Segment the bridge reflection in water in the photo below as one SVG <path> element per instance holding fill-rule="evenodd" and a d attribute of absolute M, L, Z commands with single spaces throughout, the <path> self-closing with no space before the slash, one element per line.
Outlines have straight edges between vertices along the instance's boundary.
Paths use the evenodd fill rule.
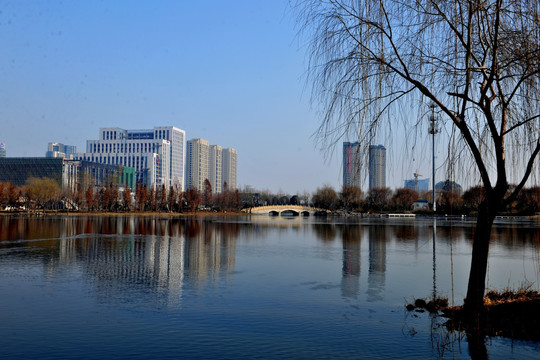
<path fill-rule="evenodd" d="M 316 208 L 307 206 L 297 205 L 273 205 L 271 206 L 266 206 L 254 207 L 246 210 L 245 212 L 252 214 L 258 215 L 285 216 L 298 216 L 323 215 L 321 216 L 327 215 L 328 211 L 324 209 Z"/>

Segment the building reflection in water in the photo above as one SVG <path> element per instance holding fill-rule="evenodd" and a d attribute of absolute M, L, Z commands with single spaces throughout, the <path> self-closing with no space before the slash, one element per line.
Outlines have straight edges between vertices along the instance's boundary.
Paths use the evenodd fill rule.
<path fill-rule="evenodd" d="M 360 288 L 361 262 L 361 234 L 362 228 L 359 226 L 345 226 L 342 232 L 343 254 L 343 261 L 341 287 L 343 297 L 353 298 L 356 299 L 358 295 Z"/>
<path fill-rule="evenodd" d="M 59 235 L 57 256 L 53 256 L 46 269 L 50 277 L 68 266 L 80 266 L 94 288 L 99 299 L 105 302 L 126 293 L 126 288 L 144 292 L 148 296 L 154 296 L 157 303 L 161 306 L 180 306 L 183 290 L 195 288 L 200 288 L 228 280 L 235 268 L 236 239 L 239 231 L 239 224 L 204 222 L 193 219 L 183 220 L 128 217 L 119 218 L 90 218 L 65 221 L 61 220 L 60 228 L 64 228 Z M 122 299 L 127 302 L 136 301 L 137 294 L 133 294 L 135 299 Z"/>
<path fill-rule="evenodd" d="M 387 227 L 383 225 L 373 225 L 368 228 L 369 238 L 369 265 L 368 280 L 367 301 L 372 302 L 382 300 L 384 291 L 385 283 L 386 261 L 386 246 L 387 236 L 386 231 Z"/>

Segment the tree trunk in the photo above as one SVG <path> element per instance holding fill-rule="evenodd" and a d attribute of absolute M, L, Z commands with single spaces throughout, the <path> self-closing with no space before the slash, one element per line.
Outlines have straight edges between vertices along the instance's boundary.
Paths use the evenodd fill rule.
<path fill-rule="evenodd" d="M 469 278 L 467 293 L 464 305 L 464 310 L 469 314 L 476 317 L 482 315 L 484 310 L 484 302 L 485 282 L 487 270 L 487 264 L 489 252 L 489 245 L 491 232 L 493 223 L 498 210 L 497 201 L 490 201 L 486 198 L 480 206 L 473 241 L 473 245 Z"/>

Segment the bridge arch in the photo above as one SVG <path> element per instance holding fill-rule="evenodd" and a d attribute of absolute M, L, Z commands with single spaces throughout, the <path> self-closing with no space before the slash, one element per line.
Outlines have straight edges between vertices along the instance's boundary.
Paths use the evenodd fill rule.
<path fill-rule="evenodd" d="M 280 215 L 285 216 L 301 216 L 306 217 L 312 215 L 320 215 L 327 214 L 327 210 L 307 206 L 297 205 L 275 205 L 273 206 L 263 206 L 255 207 L 243 210 L 245 212 L 252 214 L 278 216 Z"/>

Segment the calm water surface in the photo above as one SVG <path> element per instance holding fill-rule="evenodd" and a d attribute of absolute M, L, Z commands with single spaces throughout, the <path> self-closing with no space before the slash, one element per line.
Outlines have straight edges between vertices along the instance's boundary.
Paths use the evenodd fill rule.
<path fill-rule="evenodd" d="M 403 307 L 417 297 L 446 296 L 460 305 L 465 293 L 470 258 L 472 231 L 471 223 L 438 220 L 434 230 L 432 219 L 417 220 L 389 219 L 385 220 L 242 217 L 210 218 L 110 217 L 82 217 L 26 218 L 0 217 L 0 359 L 37 358 L 230 358 L 335 358 L 404 359 L 435 358 L 470 359 L 467 341 L 463 334 L 446 332 L 439 319 L 424 313 L 409 313 Z M 500 223 L 493 232 L 488 287 L 498 289 L 532 284 L 538 290 L 540 281 L 540 233 L 537 223 Z M 490 359 L 509 359 L 540 358 L 540 344 L 499 338 L 488 338 L 486 344 Z"/>

